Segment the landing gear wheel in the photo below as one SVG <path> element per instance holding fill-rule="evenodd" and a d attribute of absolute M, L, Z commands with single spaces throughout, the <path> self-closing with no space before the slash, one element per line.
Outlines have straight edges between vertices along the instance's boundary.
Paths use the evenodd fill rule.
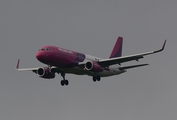
<path fill-rule="evenodd" d="M 100 81 L 101 77 L 100 79 L 100 76 L 97 76 L 97 81 Z"/>
<path fill-rule="evenodd" d="M 65 80 L 65 85 L 68 85 L 69 83 L 69 81 L 67 80 Z"/>
<path fill-rule="evenodd" d="M 93 81 L 96 82 L 97 80 L 95 76 L 93 76 Z"/>
<path fill-rule="evenodd" d="M 65 86 L 69 85 L 69 81 L 67 80 L 61 80 L 61 86 L 67 85 Z"/>
<path fill-rule="evenodd" d="M 65 85 L 65 81 L 63 79 L 61 82 L 61 86 L 64 86 Z"/>
<path fill-rule="evenodd" d="M 93 80 L 94 82 L 99 81 L 101 80 L 100 76 L 93 76 Z"/>

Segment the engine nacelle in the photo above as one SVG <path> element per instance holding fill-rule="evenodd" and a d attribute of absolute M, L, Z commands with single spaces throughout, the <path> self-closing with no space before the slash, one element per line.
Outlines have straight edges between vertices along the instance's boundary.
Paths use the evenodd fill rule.
<path fill-rule="evenodd" d="M 102 72 L 103 70 L 103 69 L 98 63 L 93 61 L 90 61 L 85 64 L 85 69 L 93 72 Z"/>
<path fill-rule="evenodd" d="M 39 68 L 37 71 L 37 73 L 40 77 L 48 79 L 55 78 L 55 73 L 50 72 L 50 69 L 46 67 L 44 68 Z"/>

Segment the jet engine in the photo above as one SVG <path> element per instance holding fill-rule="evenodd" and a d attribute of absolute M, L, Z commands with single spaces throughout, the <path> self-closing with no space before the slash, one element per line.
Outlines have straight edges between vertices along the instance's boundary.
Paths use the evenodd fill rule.
<path fill-rule="evenodd" d="M 92 61 L 88 61 L 85 65 L 85 69 L 93 72 L 102 72 L 103 70 L 103 68 L 96 62 Z"/>
<path fill-rule="evenodd" d="M 37 71 L 37 73 L 40 77 L 48 79 L 55 78 L 55 73 L 52 73 L 49 68 L 45 67 L 43 68 L 39 68 Z"/>

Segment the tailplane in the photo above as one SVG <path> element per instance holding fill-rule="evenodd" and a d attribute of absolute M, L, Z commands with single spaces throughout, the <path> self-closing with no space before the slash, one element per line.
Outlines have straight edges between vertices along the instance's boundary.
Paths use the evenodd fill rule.
<path fill-rule="evenodd" d="M 140 65 L 135 65 L 122 67 L 118 68 L 121 70 L 125 70 L 133 68 L 145 66 L 150 65 L 148 64 L 138 64 Z"/>
<path fill-rule="evenodd" d="M 118 37 L 118 38 L 113 49 L 111 54 L 109 58 L 121 57 L 122 55 L 122 47 L 123 41 L 123 37 Z"/>

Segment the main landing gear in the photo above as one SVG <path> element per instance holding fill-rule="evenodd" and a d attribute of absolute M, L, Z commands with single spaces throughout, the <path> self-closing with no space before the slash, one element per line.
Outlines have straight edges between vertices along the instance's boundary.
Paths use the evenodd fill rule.
<path fill-rule="evenodd" d="M 67 85 L 65 86 L 69 85 L 69 81 L 66 79 L 65 78 L 65 73 L 62 72 L 61 75 L 63 78 L 63 80 L 61 80 L 61 86 Z M 94 82 L 102 80 L 101 79 L 101 77 L 99 76 L 93 76 L 93 80 Z"/>
<path fill-rule="evenodd" d="M 93 80 L 94 82 L 99 81 L 101 80 L 100 76 L 93 76 Z"/>
<path fill-rule="evenodd" d="M 65 79 L 65 73 L 61 73 L 61 75 L 63 78 L 63 80 L 61 80 L 61 84 L 62 86 L 66 85 L 66 87 L 69 83 L 69 81 Z"/>

